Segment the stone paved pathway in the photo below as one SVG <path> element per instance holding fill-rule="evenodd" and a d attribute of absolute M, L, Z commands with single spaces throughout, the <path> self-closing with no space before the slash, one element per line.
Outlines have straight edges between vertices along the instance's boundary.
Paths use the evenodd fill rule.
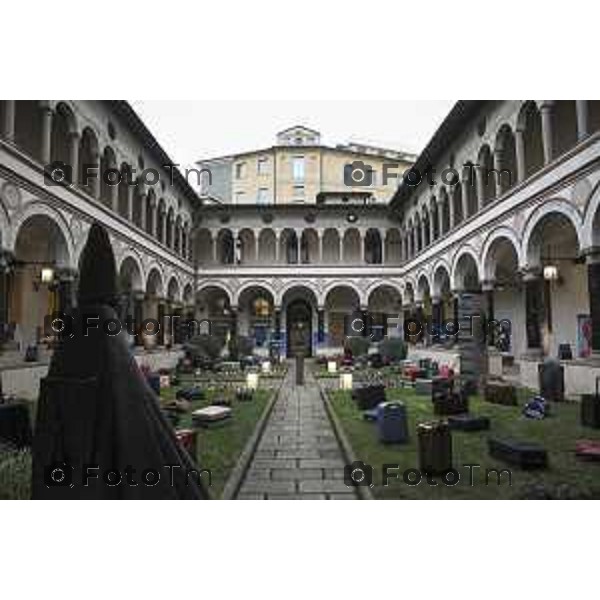
<path fill-rule="evenodd" d="M 354 489 L 347 487 L 343 481 L 344 459 L 321 398 L 317 384 L 307 367 L 304 386 L 295 386 L 295 366 L 291 364 L 279 396 L 236 499 L 357 499 Z"/>

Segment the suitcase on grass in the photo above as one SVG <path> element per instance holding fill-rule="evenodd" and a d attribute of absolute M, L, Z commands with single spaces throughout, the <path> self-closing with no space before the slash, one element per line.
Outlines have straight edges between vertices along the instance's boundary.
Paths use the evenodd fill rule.
<path fill-rule="evenodd" d="M 547 468 L 547 453 L 545 449 L 537 444 L 533 443 L 506 439 L 502 440 L 497 438 L 488 438 L 488 447 L 490 456 L 525 470 L 542 469 Z"/>
<path fill-rule="evenodd" d="M 599 382 L 600 378 L 596 378 L 596 387 L 595 394 L 584 394 L 581 398 L 581 425 L 594 428 L 600 428 L 600 405 Z"/>
<path fill-rule="evenodd" d="M 448 417 L 448 424 L 451 430 L 463 431 L 470 432 L 486 430 L 490 430 L 490 419 L 485 416 L 477 416 L 466 414 L 461 414 Z"/>
<path fill-rule="evenodd" d="M 420 470 L 428 474 L 444 474 L 452 469 L 452 441 L 451 432 L 447 424 L 442 421 L 421 423 L 417 427 L 418 444 L 419 466 Z"/>

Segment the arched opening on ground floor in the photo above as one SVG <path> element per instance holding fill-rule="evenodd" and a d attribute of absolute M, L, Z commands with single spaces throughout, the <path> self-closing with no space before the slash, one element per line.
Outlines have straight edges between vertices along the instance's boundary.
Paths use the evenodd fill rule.
<path fill-rule="evenodd" d="M 37 214 L 26 219 L 17 232 L 15 246 L 15 265 L 8 284 L 8 339 L 14 339 L 20 350 L 47 341 L 44 334 L 44 322 L 46 317 L 54 313 L 70 309 L 73 302 L 73 277 L 69 270 L 71 262 L 69 254 L 69 245 L 61 227 L 49 215 Z"/>
<path fill-rule="evenodd" d="M 238 298 L 238 334 L 248 338 L 255 349 L 260 353 L 268 351 L 270 343 L 275 339 L 275 328 L 274 323 L 275 315 L 273 294 L 264 286 L 254 285 L 243 289 Z"/>
<path fill-rule="evenodd" d="M 528 269 L 525 274 L 526 320 L 527 346 L 529 350 L 541 350 L 544 355 L 558 356 L 560 347 L 568 344 L 574 356 L 578 348 L 591 342 L 585 338 L 585 323 L 589 322 L 590 308 L 587 273 L 585 263 L 581 258 L 577 226 L 567 215 L 560 212 L 550 212 L 541 216 L 529 229 L 529 236 L 524 240 Z"/>
<path fill-rule="evenodd" d="M 295 286 L 284 293 L 282 300 L 282 316 L 285 322 L 280 325 L 285 332 L 285 351 L 287 356 L 291 357 L 301 354 L 305 356 L 312 356 L 316 348 L 318 340 L 316 333 L 319 329 L 318 316 L 318 303 L 315 293 L 306 286 Z"/>

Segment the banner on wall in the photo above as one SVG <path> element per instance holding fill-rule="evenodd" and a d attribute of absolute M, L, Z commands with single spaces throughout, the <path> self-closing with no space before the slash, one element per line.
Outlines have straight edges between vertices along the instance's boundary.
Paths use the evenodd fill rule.
<path fill-rule="evenodd" d="M 591 353 L 591 343 L 592 327 L 590 315 L 583 315 L 581 314 L 577 316 L 577 356 L 581 358 L 589 357 Z"/>

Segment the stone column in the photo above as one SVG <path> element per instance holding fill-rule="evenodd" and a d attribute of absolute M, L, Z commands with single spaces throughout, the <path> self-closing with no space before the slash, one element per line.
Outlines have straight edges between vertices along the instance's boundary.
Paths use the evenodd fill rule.
<path fill-rule="evenodd" d="M 109 194 L 110 200 L 110 204 L 113 212 L 118 212 L 118 193 L 119 185 L 108 185 Z M 111 168 L 115 168 L 113 165 Z"/>
<path fill-rule="evenodd" d="M 324 233 L 322 230 L 318 230 L 318 258 L 319 264 L 323 264 L 323 243 Z"/>
<path fill-rule="evenodd" d="M 160 329 L 157 341 L 157 345 L 161 346 L 165 346 L 165 335 L 166 321 L 164 317 L 166 312 L 166 308 L 165 299 L 161 297 L 157 298 L 158 303 L 157 312 L 157 319 L 160 325 Z"/>
<path fill-rule="evenodd" d="M 363 230 L 359 230 L 360 240 L 360 263 L 362 264 L 366 264 L 366 259 L 365 238 L 366 236 L 364 231 Z"/>
<path fill-rule="evenodd" d="M 343 234 L 340 235 L 338 231 L 338 250 L 339 260 L 341 263 L 344 259 L 344 251 L 343 238 L 344 238 Z"/>
<path fill-rule="evenodd" d="M 553 157 L 553 125 L 552 121 L 553 103 L 549 102 L 545 102 L 540 108 L 542 125 L 542 136 L 544 156 L 544 164 L 547 164 L 551 162 Z"/>
<path fill-rule="evenodd" d="M 133 222 L 133 197 L 134 185 L 126 185 L 127 201 L 127 217 L 130 222 Z"/>
<path fill-rule="evenodd" d="M 591 324 L 591 341 L 592 353 L 596 356 L 600 356 L 600 252 L 596 252 L 587 256 L 586 259 L 588 270 L 588 287 Z"/>
<path fill-rule="evenodd" d="M 10 141 L 14 141 L 15 125 L 16 103 L 14 100 L 5 100 L 5 107 L 4 118 L 2 124 L 2 132 L 4 137 Z"/>
<path fill-rule="evenodd" d="M 515 132 L 515 148 L 516 152 L 517 172 L 516 182 L 520 182 L 526 179 L 527 175 L 526 170 L 525 155 L 524 132 L 518 129 Z M 511 173 L 511 178 L 513 175 Z"/>
<path fill-rule="evenodd" d="M 317 312 L 317 344 L 320 345 L 324 344 L 325 340 L 325 319 L 324 321 L 325 311 L 323 306 L 319 306 Z"/>
<path fill-rule="evenodd" d="M 141 229 L 146 232 L 147 220 L 147 198 L 146 194 L 140 194 L 138 197 L 141 204 L 140 210 L 141 212 Z"/>
<path fill-rule="evenodd" d="M 0 341 L 6 341 L 6 337 L 8 322 L 8 304 L 11 266 L 14 258 L 12 254 L 2 249 L 0 252 Z"/>
<path fill-rule="evenodd" d="M 469 216 L 468 204 L 468 200 L 469 194 L 471 190 L 470 178 L 468 176 L 462 183 L 462 194 L 461 198 L 462 204 L 463 222 L 467 220 Z"/>
<path fill-rule="evenodd" d="M 477 169 L 476 182 L 476 186 L 477 206 L 479 211 L 484 207 L 485 187 L 484 182 L 484 178 L 489 178 L 491 177 L 495 179 L 492 174 L 486 174 L 485 167 L 481 166 Z"/>
<path fill-rule="evenodd" d="M 257 264 L 259 263 L 259 239 L 260 231 L 254 231 L 254 263 Z"/>
<path fill-rule="evenodd" d="M 211 239 L 212 255 L 213 253 L 212 260 L 213 264 L 218 264 L 219 259 L 218 250 L 218 236 L 211 233 Z"/>
<path fill-rule="evenodd" d="M 452 230 L 455 226 L 454 204 L 452 195 L 449 195 L 448 198 L 448 204 L 447 202 L 449 217 L 449 229 Z"/>
<path fill-rule="evenodd" d="M 589 130 L 588 102 L 587 100 L 586 100 L 577 100 L 576 103 L 577 125 L 578 139 L 580 141 L 587 137 Z"/>
<path fill-rule="evenodd" d="M 133 291 L 133 299 L 134 303 L 133 312 L 135 330 L 135 346 L 143 346 L 143 337 L 141 331 L 141 325 L 144 319 L 143 309 L 145 298 L 145 293 L 142 291 Z"/>
<path fill-rule="evenodd" d="M 167 227 L 168 215 L 167 211 L 165 211 L 163 216 L 162 223 L 162 241 L 163 245 L 167 245 Z"/>
<path fill-rule="evenodd" d="M 277 229 L 276 231 L 275 229 L 275 263 L 279 265 L 280 259 L 280 248 L 281 234 L 281 230 Z"/>
<path fill-rule="evenodd" d="M 435 239 L 434 232 L 434 218 L 433 211 L 430 211 L 428 222 L 429 222 L 429 238 L 430 244 L 434 244 L 433 243 Z"/>
<path fill-rule="evenodd" d="M 527 348 L 531 350 L 542 351 L 542 335 L 541 328 L 544 318 L 544 294 L 542 277 L 540 270 L 528 270 L 523 275 L 523 279 L 525 287 L 526 319 L 526 326 Z"/>
<path fill-rule="evenodd" d="M 98 153 L 97 152 L 92 156 L 92 161 L 93 165 L 97 168 L 95 172 L 91 171 L 88 179 L 90 188 L 90 192 L 91 196 L 95 199 L 99 199 L 101 186 L 100 185 L 100 179 L 102 175 L 100 167 L 101 167 Z"/>
<path fill-rule="evenodd" d="M 72 169 L 72 184 L 78 183 L 79 179 L 79 134 L 76 132 L 71 132 L 69 135 L 69 163 Z"/>
<path fill-rule="evenodd" d="M 432 306 L 432 343 L 435 344 L 439 343 L 439 339 L 441 331 L 442 323 L 442 300 L 440 296 L 433 295 L 431 298 Z"/>
<path fill-rule="evenodd" d="M 65 269 L 57 272 L 57 285 L 59 309 L 60 312 L 70 312 L 75 305 L 76 271 L 69 269 Z"/>
<path fill-rule="evenodd" d="M 495 346 L 495 330 L 493 324 L 495 318 L 494 313 L 494 281 L 490 280 L 484 280 L 482 283 L 482 289 L 485 296 L 486 316 L 485 329 L 487 345 L 490 346 Z"/>
<path fill-rule="evenodd" d="M 51 162 L 51 142 L 53 111 L 48 105 L 42 108 L 41 156 L 42 164 L 48 164 Z"/>

